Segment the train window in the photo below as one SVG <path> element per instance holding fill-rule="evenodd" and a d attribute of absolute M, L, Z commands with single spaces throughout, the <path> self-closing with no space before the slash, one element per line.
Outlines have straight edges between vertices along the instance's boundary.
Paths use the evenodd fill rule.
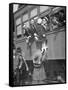
<path fill-rule="evenodd" d="M 16 21 L 16 26 L 20 24 L 21 24 L 21 18 L 18 18 Z"/>
<path fill-rule="evenodd" d="M 22 34 L 22 28 L 20 24 L 18 27 L 17 25 L 17 37 L 21 36 Z"/>
<path fill-rule="evenodd" d="M 32 10 L 30 14 L 30 18 L 31 18 L 37 15 L 37 8 L 36 8 Z"/>
<path fill-rule="evenodd" d="M 24 14 L 23 17 L 23 22 L 27 20 L 28 20 L 28 14 Z"/>
<path fill-rule="evenodd" d="M 29 22 L 30 21 L 28 21 L 24 23 L 27 28 L 29 28 L 30 27 Z"/>
<path fill-rule="evenodd" d="M 47 6 L 40 6 L 40 12 L 43 12 L 47 10 L 48 9 L 50 8 Z"/>

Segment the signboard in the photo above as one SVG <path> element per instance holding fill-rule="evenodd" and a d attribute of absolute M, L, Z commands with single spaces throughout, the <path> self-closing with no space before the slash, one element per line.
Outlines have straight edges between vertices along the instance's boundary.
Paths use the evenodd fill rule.
<path fill-rule="evenodd" d="M 23 17 L 23 22 L 27 20 L 28 20 L 28 14 L 24 14 Z"/>

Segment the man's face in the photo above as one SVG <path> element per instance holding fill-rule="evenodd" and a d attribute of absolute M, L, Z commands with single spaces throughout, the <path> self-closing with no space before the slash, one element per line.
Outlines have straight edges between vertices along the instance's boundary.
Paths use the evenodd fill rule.
<path fill-rule="evenodd" d="M 42 21 L 43 24 L 46 24 L 47 22 L 44 18 Z"/>
<path fill-rule="evenodd" d="M 40 17 L 38 20 L 37 18 L 37 23 L 40 24 L 42 23 L 42 19 Z"/>
<path fill-rule="evenodd" d="M 31 24 L 34 24 L 34 20 L 31 20 Z"/>

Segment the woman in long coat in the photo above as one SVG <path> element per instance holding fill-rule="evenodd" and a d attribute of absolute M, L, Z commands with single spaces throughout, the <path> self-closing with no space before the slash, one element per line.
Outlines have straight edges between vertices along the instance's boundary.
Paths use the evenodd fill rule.
<path fill-rule="evenodd" d="M 17 78 L 19 85 L 21 85 L 25 84 L 25 82 L 27 78 L 28 74 L 28 69 L 27 71 L 28 67 L 28 65 L 27 67 L 24 59 L 24 58 L 20 53 L 18 56 L 18 80 Z"/>
<path fill-rule="evenodd" d="M 41 80 L 42 81 L 46 79 L 46 74 L 44 69 L 44 65 L 43 64 L 44 60 L 42 55 L 41 50 L 37 50 L 39 51 L 35 52 L 33 60 L 34 65 L 33 78 L 33 82 L 34 80 L 36 85 L 36 81 L 38 84 Z"/>

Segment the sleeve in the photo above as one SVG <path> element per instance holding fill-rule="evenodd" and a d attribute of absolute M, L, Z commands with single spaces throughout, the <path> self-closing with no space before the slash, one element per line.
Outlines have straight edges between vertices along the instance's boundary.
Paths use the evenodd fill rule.
<path fill-rule="evenodd" d="M 20 62 L 19 69 L 22 67 L 22 59 Z"/>

